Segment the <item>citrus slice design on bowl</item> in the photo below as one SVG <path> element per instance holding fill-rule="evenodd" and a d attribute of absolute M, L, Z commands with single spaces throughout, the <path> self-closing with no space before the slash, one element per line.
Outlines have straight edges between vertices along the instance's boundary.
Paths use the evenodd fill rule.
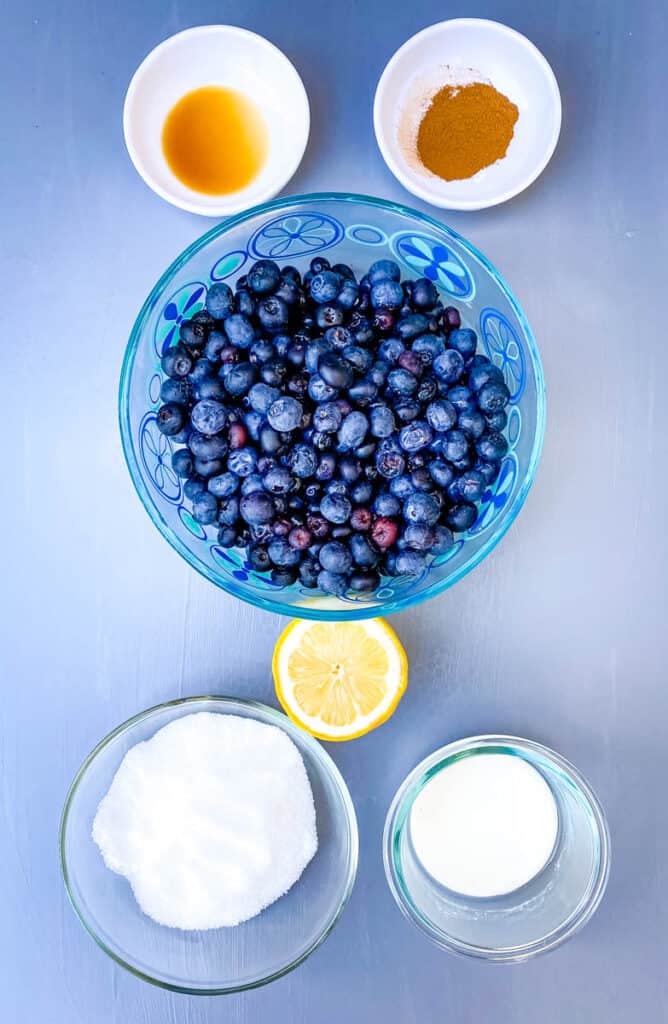
<path fill-rule="evenodd" d="M 382 618 L 357 622 L 313 622 L 294 620 L 279 637 L 273 658 L 273 671 L 278 699 L 291 719 L 319 739 L 342 741 L 359 737 L 380 725 L 392 715 L 405 691 L 407 682 L 407 659 L 400 641 L 389 625 Z"/>

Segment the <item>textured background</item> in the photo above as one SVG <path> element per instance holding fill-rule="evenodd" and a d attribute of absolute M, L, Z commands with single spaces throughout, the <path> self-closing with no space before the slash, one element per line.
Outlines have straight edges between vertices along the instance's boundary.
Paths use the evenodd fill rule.
<path fill-rule="evenodd" d="M 666 773 L 666 429 L 662 404 L 668 371 L 663 319 L 668 239 L 665 194 L 666 7 L 662 0 L 444 3 L 347 2 L 342 4 L 128 0 L 3 0 L 1 252 L 4 319 L 0 346 L 3 437 L 0 755 L 0 1019 L 8 1024 L 171 1024 L 368 1021 L 521 1024 L 624 1024 L 635 1019 L 668 1021 L 668 976 L 664 968 L 668 834 L 664 793 Z M 138 178 L 124 150 L 120 121 L 124 92 L 136 64 L 162 38 L 192 24 L 230 21 L 264 33 L 287 52 L 302 73 L 312 104 L 312 142 L 289 190 L 351 189 L 414 203 L 384 167 L 373 140 L 370 103 L 384 62 L 406 37 L 435 20 L 465 14 L 492 17 L 522 30 L 543 50 L 560 80 L 565 121 L 557 153 L 541 179 L 521 197 L 497 209 L 445 217 L 497 264 L 523 303 L 541 348 L 548 387 L 548 431 L 538 478 L 520 518 L 498 550 L 454 590 L 393 620 L 409 654 L 412 681 L 400 710 L 386 726 L 358 742 L 332 750 L 359 810 L 361 867 L 350 906 L 329 941 L 301 969 L 266 989 L 218 1000 L 171 995 L 143 984 L 113 965 L 86 936 L 66 902 L 57 859 L 57 824 L 67 786 L 87 751 L 114 725 L 144 707 L 177 696 L 218 690 L 273 702 L 269 656 L 284 621 L 236 602 L 193 573 L 154 530 L 132 489 L 121 455 L 116 418 L 117 381 L 124 345 L 140 303 L 167 263 L 210 223 L 163 204 Z M 390 796 L 409 768 L 440 743 L 483 730 L 530 735 L 561 750 L 589 777 L 608 810 L 614 846 L 609 892 L 593 922 L 570 945 L 519 969 L 453 959 L 435 949 L 403 921 L 384 883 L 379 844 Z"/>

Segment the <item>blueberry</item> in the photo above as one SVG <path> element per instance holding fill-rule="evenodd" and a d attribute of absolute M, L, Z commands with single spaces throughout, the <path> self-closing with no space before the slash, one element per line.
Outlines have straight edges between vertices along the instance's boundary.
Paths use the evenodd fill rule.
<path fill-rule="evenodd" d="M 304 444 L 296 444 L 292 449 L 289 455 L 289 464 L 293 474 L 300 479 L 306 479 L 315 475 L 318 464 L 318 458 L 314 449 L 310 445 Z"/>
<path fill-rule="evenodd" d="M 340 459 L 338 468 L 342 482 L 348 484 L 352 484 L 359 480 L 362 473 L 362 465 L 359 459 L 350 455 L 346 455 Z"/>
<path fill-rule="evenodd" d="M 229 548 L 237 546 L 238 542 L 237 530 L 232 526 L 227 526 L 223 525 L 219 527 L 217 538 L 219 546 L 225 548 Z"/>
<path fill-rule="evenodd" d="M 229 394 L 236 397 L 246 394 L 256 378 L 257 372 L 255 365 L 251 363 L 242 363 L 232 366 L 224 379 L 225 387 Z"/>
<path fill-rule="evenodd" d="M 399 436 L 399 441 L 402 448 L 408 452 L 416 452 L 428 446 L 433 438 L 433 433 L 431 428 L 428 423 L 420 420 L 414 420 L 406 426 L 401 429 Z"/>
<path fill-rule="evenodd" d="M 444 308 L 441 318 L 444 326 L 449 330 L 458 329 L 461 324 L 461 319 L 459 311 L 455 307 L 449 306 Z"/>
<path fill-rule="evenodd" d="M 487 425 L 484 417 L 479 411 L 475 410 L 462 410 L 459 414 L 457 424 L 459 429 L 470 436 L 475 439 L 479 438 L 485 430 Z"/>
<path fill-rule="evenodd" d="M 373 356 L 371 352 L 359 346 L 351 345 L 343 349 L 341 354 L 343 359 L 352 366 L 357 373 L 362 374 L 366 373 L 371 367 L 373 363 Z"/>
<path fill-rule="evenodd" d="M 216 282 L 209 287 L 205 303 L 207 311 L 216 319 L 223 319 L 230 315 L 233 311 L 234 305 L 234 296 L 230 287 L 223 282 Z"/>
<path fill-rule="evenodd" d="M 409 475 L 402 475 L 391 480 L 390 487 L 390 493 L 401 501 L 403 501 L 415 492 L 415 488 Z"/>
<path fill-rule="evenodd" d="M 211 435 L 219 433 L 225 426 L 227 419 L 227 411 L 224 405 L 218 401 L 211 399 L 206 399 L 195 404 L 191 412 L 191 422 L 195 430 L 204 434 Z"/>
<path fill-rule="evenodd" d="M 268 548 L 269 555 L 271 560 L 274 565 L 280 568 L 292 567 L 299 564 L 301 557 L 300 552 L 291 546 L 286 538 L 282 537 L 276 537 L 269 543 Z"/>
<path fill-rule="evenodd" d="M 465 501 L 463 501 L 452 506 L 446 514 L 446 521 L 448 525 L 453 531 L 462 532 L 470 528 L 476 520 L 478 513 L 475 505 Z"/>
<path fill-rule="evenodd" d="M 279 433 L 267 424 L 260 429 L 259 440 L 260 446 L 263 452 L 267 454 L 272 454 L 278 451 L 282 444 Z"/>
<path fill-rule="evenodd" d="M 279 495 L 287 494 L 292 488 L 294 483 L 292 475 L 286 467 L 282 466 L 276 466 L 265 473 L 263 479 L 265 488 L 270 494 Z"/>
<path fill-rule="evenodd" d="M 350 537 L 349 545 L 352 557 L 356 565 L 364 567 L 374 567 L 378 562 L 379 556 L 366 537 L 359 533 Z"/>
<path fill-rule="evenodd" d="M 235 312 L 247 317 L 251 317 L 255 311 L 255 300 L 253 296 L 245 287 L 237 290 L 235 298 Z"/>
<path fill-rule="evenodd" d="M 429 280 L 425 278 L 421 278 L 412 282 L 410 293 L 410 301 L 414 308 L 431 310 L 438 299 L 438 293 L 433 283 Z"/>
<path fill-rule="evenodd" d="M 404 531 L 400 543 L 407 548 L 418 551 L 427 552 L 431 550 L 435 540 L 435 534 L 433 529 L 425 524 L 410 524 Z"/>
<path fill-rule="evenodd" d="M 182 478 L 187 478 L 193 475 L 194 469 L 192 454 L 187 448 L 182 448 L 173 452 L 171 459 L 172 468 L 177 475 Z"/>
<path fill-rule="evenodd" d="M 308 527 L 312 533 L 316 538 L 324 538 L 329 534 L 330 528 L 330 523 L 323 515 L 317 512 L 313 512 L 308 515 L 306 521 Z"/>
<path fill-rule="evenodd" d="M 210 477 L 207 485 L 209 492 L 218 498 L 228 498 L 238 490 L 239 484 L 239 479 L 232 473 L 228 471 L 216 476 Z"/>
<path fill-rule="evenodd" d="M 188 380 L 168 378 L 162 382 L 160 393 L 160 398 L 163 403 L 176 403 L 182 405 L 186 405 L 190 399 L 191 389 Z"/>
<path fill-rule="evenodd" d="M 285 360 L 277 357 L 267 360 L 261 367 L 260 374 L 263 382 L 273 387 L 278 387 L 283 384 L 288 374 L 288 366 Z"/>
<path fill-rule="evenodd" d="M 257 295 L 266 295 L 274 291 L 279 285 L 281 278 L 280 270 L 274 261 L 267 259 L 262 259 L 255 263 L 247 275 L 249 289 Z"/>
<path fill-rule="evenodd" d="M 178 344 L 168 349 L 162 357 L 161 362 L 162 369 L 167 376 L 177 379 L 186 377 L 190 372 L 193 365 L 193 358 L 183 345 Z"/>
<path fill-rule="evenodd" d="M 352 449 L 362 444 L 369 428 L 369 422 L 366 416 L 361 411 L 353 411 L 344 418 L 337 434 L 340 446 L 345 449 Z"/>
<path fill-rule="evenodd" d="M 324 453 L 320 458 L 316 472 L 316 479 L 323 482 L 327 482 L 333 479 L 336 469 L 336 459 L 334 455 L 330 453 Z"/>
<path fill-rule="evenodd" d="M 194 319 L 186 319 L 181 322 L 179 329 L 179 340 L 187 347 L 194 350 L 200 348 L 205 344 L 209 329 L 208 325 L 198 321 Z"/>
<path fill-rule="evenodd" d="M 222 379 L 218 376 L 206 378 L 197 384 L 193 390 L 193 396 L 198 400 L 209 399 L 224 400 L 228 393 Z"/>
<path fill-rule="evenodd" d="M 445 343 L 441 335 L 437 334 L 422 334 L 413 341 L 411 346 L 411 350 L 414 354 L 418 355 L 425 365 L 432 365 L 436 358 L 445 352 Z"/>
<path fill-rule="evenodd" d="M 510 394 L 505 382 L 491 381 L 478 390 L 478 403 L 480 410 L 484 413 L 495 413 L 503 410 L 508 403 L 510 398 Z"/>
<path fill-rule="evenodd" d="M 354 338 L 353 333 L 347 328 L 339 325 L 330 327 L 325 331 L 324 339 L 318 339 L 325 342 L 328 350 L 342 351 L 346 348 L 354 343 Z M 314 371 L 317 370 L 317 364 Z"/>
<path fill-rule="evenodd" d="M 500 468 L 498 462 L 490 462 L 479 458 L 474 464 L 473 468 L 481 474 L 486 485 L 491 485 L 496 479 L 498 477 Z"/>
<path fill-rule="evenodd" d="M 292 567 L 284 567 L 282 568 L 274 568 L 271 572 L 271 578 L 273 583 L 277 586 L 282 587 L 289 586 L 295 583 L 298 577 L 298 572 L 296 568 Z"/>
<path fill-rule="evenodd" d="M 285 358 L 293 340 L 289 334 L 279 333 L 273 335 L 273 345 L 276 353 L 280 358 Z"/>
<path fill-rule="evenodd" d="M 418 576 L 425 570 L 426 564 L 424 555 L 416 551 L 410 550 L 405 550 L 398 553 L 396 557 L 396 571 L 397 575 L 403 575 Z"/>
<path fill-rule="evenodd" d="M 224 464 L 221 458 L 208 458 L 197 456 L 194 460 L 194 466 L 195 472 L 204 478 L 207 478 L 218 475 L 224 471 Z"/>
<path fill-rule="evenodd" d="M 341 325 L 345 318 L 345 311 L 335 300 L 321 305 L 317 307 L 315 319 L 317 326 L 324 331 L 332 327 Z"/>
<path fill-rule="evenodd" d="M 287 325 L 289 316 L 289 307 L 283 299 L 275 295 L 272 295 L 261 299 L 257 306 L 256 314 L 261 325 L 269 332 L 278 332 Z"/>
<path fill-rule="evenodd" d="M 477 471 L 473 469 L 464 472 L 458 479 L 458 488 L 460 496 L 466 501 L 475 502 L 479 501 L 483 494 L 485 487 L 485 481 L 482 475 Z"/>
<path fill-rule="evenodd" d="M 258 490 L 242 496 L 239 505 L 240 514 L 244 521 L 251 525 L 259 525 L 271 522 L 275 514 L 275 506 L 271 495 L 262 490 Z"/>
<path fill-rule="evenodd" d="M 359 298 L 360 291 L 359 286 L 355 280 L 345 279 L 337 296 L 337 302 L 345 309 L 352 309 Z"/>
<path fill-rule="evenodd" d="M 329 352 L 322 355 L 319 360 L 318 367 L 318 372 L 323 379 L 329 386 L 337 388 L 347 388 L 351 386 L 354 379 L 352 367 L 334 352 Z"/>
<path fill-rule="evenodd" d="M 238 348 L 246 349 L 251 345 L 255 338 L 255 330 L 247 317 L 239 313 L 235 313 L 227 317 L 224 323 L 224 329 L 228 339 L 231 344 Z"/>
<path fill-rule="evenodd" d="M 469 388 L 474 392 L 478 392 L 486 385 L 493 382 L 504 383 L 503 375 L 500 369 L 484 357 L 481 357 L 485 362 L 476 362 L 471 368 L 469 372 L 468 379 Z"/>
<path fill-rule="evenodd" d="M 463 385 L 458 385 L 448 389 L 447 394 L 448 399 L 454 406 L 458 412 L 467 411 L 474 411 L 477 407 L 476 399 L 469 388 Z"/>
<path fill-rule="evenodd" d="M 204 349 L 204 353 L 205 357 L 212 361 L 218 361 L 220 357 L 220 353 L 227 344 L 227 339 L 222 331 L 216 330 L 212 330 L 210 333 Z"/>
<path fill-rule="evenodd" d="M 492 431 L 481 436 L 476 443 L 476 449 L 479 456 L 483 459 L 492 462 L 499 461 L 506 455 L 508 448 L 508 444 L 503 435 L 495 431 Z"/>
<path fill-rule="evenodd" d="M 418 313 L 413 313 L 406 316 L 402 316 L 398 321 L 395 328 L 397 336 L 403 341 L 407 341 L 424 334 L 428 328 L 428 318 Z"/>
<path fill-rule="evenodd" d="M 195 521 L 202 525 L 208 525 L 215 522 L 218 514 L 218 502 L 215 496 L 206 491 L 194 497 L 192 509 L 192 514 Z"/>
<path fill-rule="evenodd" d="M 443 554 L 450 550 L 453 545 L 454 541 L 451 530 L 446 527 L 439 524 L 433 530 L 434 538 L 431 549 L 431 553 L 435 555 Z"/>
<path fill-rule="evenodd" d="M 403 290 L 399 281 L 386 280 L 382 280 L 372 286 L 370 296 L 372 306 L 376 309 L 382 308 L 391 310 L 395 310 L 400 308 L 403 302 Z"/>
<path fill-rule="evenodd" d="M 396 311 L 385 308 L 381 306 L 374 311 L 371 322 L 373 330 L 378 333 L 388 334 L 394 328 L 397 318 Z"/>
<path fill-rule="evenodd" d="M 391 479 L 403 473 L 405 466 L 405 460 L 401 451 L 392 439 L 387 439 L 380 444 L 377 450 L 375 462 L 377 469 L 381 476 L 387 479 Z"/>
<path fill-rule="evenodd" d="M 281 277 L 285 280 L 297 285 L 301 285 L 301 276 L 299 271 L 295 266 L 287 265 L 281 269 Z"/>
<path fill-rule="evenodd" d="M 311 532 L 304 526 L 295 526 L 290 532 L 288 536 L 288 543 L 294 548 L 299 551 L 303 551 L 309 548 L 312 543 L 313 538 Z"/>
<path fill-rule="evenodd" d="M 353 328 L 352 316 L 351 318 L 350 329 L 352 330 L 354 342 L 360 345 L 368 344 L 374 340 L 374 334 L 373 329 L 367 318 L 361 317 L 356 323 L 355 327 Z"/>
<path fill-rule="evenodd" d="M 313 426 L 316 430 L 330 433 L 338 430 L 342 420 L 342 415 L 338 406 L 332 402 L 326 402 L 319 405 L 315 410 L 313 416 Z"/>
<path fill-rule="evenodd" d="M 156 423 L 159 430 L 163 435 L 172 436 L 181 431 L 185 424 L 187 415 L 185 407 L 174 402 L 168 402 L 160 407 L 156 415 Z"/>
<path fill-rule="evenodd" d="M 448 335 L 448 347 L 457 351 L 466 359 L 470 357 L 475 353 L 477 345 L 477 337 L 475 332 L 469 328 L 455 329 Z"/>
<path fill-rule="evenodd" d="M 202 381 L 211 376 L 215 373 L 215 368 L 212 362 L 203 357 L 196 360 L 188 377 L 191 384 L 195 384 Z"/>
<path fill-rule="evenodd" d="M 460 430 L 456 429 L 448 430 L 444 435 L 443 452 L 448 461 L 455 462 L 464 458 L 468 451 L 468 443 L 466 435 Z"/>
<path fill-rule="evenodd" d="M 302 340 L 294 340 L 288 347 L 286 355 L 287 360 L 291 366 L 299 367 L 304 366 L 306 350 L 306 342 Z"/>
<path fill-rule="evenodd" d="M 382 492 L 375 498 L 373 509 L 376 515 L 383 517 L 393 517 L 399 515 L 401 508 L 401 503 L 397 497 L 390 493 Z"/>
<path fill-rule="evenodd" d="M 402 423 L 410 422 L 415 419 L 420 415 L 421 409 L 419 402 L 413 399 L 406 399 L 395 407 L 395 411 L 398 418 Z"/>
<path fill-rule="evenodd" d="M 305 366 L 309 373 L 314 374 L 318 372 L 318 364 L 321 356 L 332 350 L 332 342 L 326 338 L 318 338 L 308 343 L 305 354 Z M 332 330 L 338 330 L 337 327 Z"/>
<path fill-rule="evenodd" d="M 351 489 L 351 499 L 357 504 L 363 505 L 372 500 L 374 491 L 373 484 L 367 480 L 361 480 Z"/>
<path fill-rule="evenodd" d="M 455 383 L 461 376 L 464 369 L 464 360 L 460 353 L 453 349 L 447 349 L 434 359 L 433 366 L 434 372 L 439 379 L 447 383 Z"/>
<path fill-rule="evenodd" d="M 347 590 L 347 581 L 345 576 L 333 573 L 323 569 L 318 575 L 317 580 L 318 587 L 325 593 L 335 596 L 343 596 Z"/>
<path fill-rule="evenodd" d="M 262 415 L 266 415 L 271 405 L 280 398 L 280 393 L 278 389 L 272 387 L 262 382 L 253 385 L 250 389 L 248 396 L 251 408 Z"/>
<path fill-rule="evenodd" d="M 419 355 L 409 350 L 401 353 L 397 360 L 398 367 L 407 370 L 417 378 L 422 374 L 425 365 Z"/>
<path fill-rule="evenodd" d="M 388 259 L 380 259 L 371 264 L 367 273 L 367 277 L 370 285 L 374 285 L 378 282 L 383 281 L 400 282 L 401 272 L 397 263 Z"/>
<path fill-rule="evenodd" d="M 327 269 L 315 274 L 310 283 L 310 293 L 313 301 L 319 304 L 325 303 L 335 299 L 342 287 L 342 280 L 340 276 L 331 270 Z"/>
<path fill-rule="evenodd" d="M 257 571 L 262 572 L 268 571 L 271 567 L 271 561 L 267 547 L 260 545 L 253 545 L 248 548 L 246 554 L 247 559 L 251 567 Z"/>
<path fill-rule="evenodd" d="M 344 524 L 349 518 L 352 510 L 352 506 L 350 501 L 345 494 L 334 493 L 325 495 L 320 504 L 320 513 L 330 522 L 336 524 Z"/>
<path fill-rule="evenodd" d="M 365 443 L 354 449 L 354 453 L 358 459 L 368 463 L 375 453 L 377 446 L 377 442 L 368 439 Z M 369 463 L 365 468 L 365 472 L 367 472 L 367 479 L 371 479 L 368 474 L 373 468 Z"/>
<path fill-rule="evenodd" d="M 375 545 L 382 550 L 387 550 L 396 542 L 398 535 L 398 527 L 396 522 L 390 518 L 381 516 L 376 518 L 371 529 L 371 538 Z"/>
<path fill-rule="evenodd" d="M 184 495 L 192 502 L 196 496 L 202 493 L 206 490 L 206 485 L 205 481 L 195 478 L 191 478 L 184 483 Z"/>
<path fill-rule="evenodd" d="M 451 466 L 446 462 L 439 459 L 434 459 L 429 466 L 429 472 L 436 485 L 444 490 L 451 484 L 454 478 L 454 472 Z"/>
<path fill-rule="evenodd" d="M 350 568 L 352 564 L 352 556 L 348 547 L 339 541 L 331 541 L 323 545 L 319 555 L 319 560 L 321 565 L 324 570 L 334 573 L 346 573 Z"/>
<path fill-rule="evenodd" d="M 404 517 L 408 523 L 414 523 L 425 524 L 432 527 L 439 519 L 441 510 L 439 502 L 437 498 L 430 494 L 422 492 L 416 492 L 408 497 L 404 502 L 403 511 Z"/>
<path fill-rule="evenodd" d="M 240 477 L 245 477 L 254 472 L 257 462 L 257 452 L 252 447 L 242 447 L 230 452 L 227 461 L 228 468 L 231 472 Z"/>
<path fill-rule="evenodd" d="M 270 425 L 276 430 L 283 432 L 287 432 L 296 429 L 300 424 L 303 412 L 303 406 L 296 399 L 288 397 L 282 397 L 273 402 L 269 408 L 267 417 Z"/>
<path fill-rule="evenodd" d="M 320 374 L 315 374 L 311 376 L 308 386 L 308 392 L 309 396 L 314 402 L 319 403 L 328 401 L 336 397 L 338 389 L 328 384 Z"/>
<path fill-rule="evenodd" d="M 485 414 L 485 420 L 490 430 L 498 432 L 502 432 L 506 427 L 508 420 L 505 410 L 501 410 L 499 411 Z"/>
<path fill-rule="evenodd" d="M 395 431 L 395 421 L 393 412 L 387 405 L 378 405 L 372 407 L 370 411 L 370 432 L 374 437 L 383 438 L 389 437 Z"/>
<path fill-rule="evenodd" d="M 418 380 L 412 373 L 405 369 L 400 368 L 391 370 L 388 376 L 388 384 L 397 395 L 401 397 L 409 397 L 414 394 L 418 387 Z"/>
<path fill-rule="evenodd" d="M 299 577 L 302 585 L 309 589 L 314 589 L 318 586 L 317 582 L 319 570 L 318 566 L 315 560 L 310 558 L 306 558 L 302 562 L 299 568 Z"/>
<path fill-rule="evenodd" d="M 455 424 L 457 420 L 457 412 L 452 402 L 446 399 L 437 399 L 428 405 L 426 411 L 426 418 L 432 429 L 438 432 L 444 432 L 450 430 Z"/>
<path fill-rule="evenodd" d="M 195 431 L 190 436 L 188 440 L 188 445 L 194 456 L 206 459 L 218 459 L 224 456 L 227 452 L 228 448 L 228 444 L 224 437 L 216 436 L 208 436 Z"/>

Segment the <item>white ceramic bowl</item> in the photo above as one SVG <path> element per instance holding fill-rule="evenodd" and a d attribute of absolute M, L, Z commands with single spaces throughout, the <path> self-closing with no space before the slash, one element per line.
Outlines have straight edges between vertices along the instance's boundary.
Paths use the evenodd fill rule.
<path fill-rule="evenodd" d="M 309 137 L 310 119 L 308 98 L 299 74 L 283 52 L 261 36 L 241 28 L 224 25 L 211 25 L 188 29 L 167 39 L 148 54 L 133 76 L 126 95 L 123 116 L 125 143 L 136 169 L 149 187 L 165 200 L 185 210 L 207 216 L 226 216 L 270 199 L 290 180 L 301 161 Z M 171 171 L 163 154 L 161 138 L 165 118 L 177 101 L 188 92 L 207 85 L 234 87 L 254 101 L 264 117 L 269 135 L 268 158 L 256 178 L 244 189 L 225 195 L 206 195 L 188 188 Z"/>
<path fill-rule="evenodd" d="M 546 166 L 557 144 L 561 122 L 561 99 L 555 76 L 547 61 L 536 47 L 520 33 L 499 23 L 483 19 L 463 18 L 438 23 L 414 35 L 390 59 L 379 80 L 374 101 L 374 129 L 380 150 L 390 170 L 411 193 L 436 206 L 451 209 L 474 210 L 496 205 L 515 196 L 533 182 Z M 418 160 L 407 158 L 405 141 L 399 137 L 407 122 L 418 123 L 426 101 L 445 83 L 487 80 L 518 106 L 519 114 L 513 137 L 505 157 L 467 180 L 444 181 L 420 165 Z"/>

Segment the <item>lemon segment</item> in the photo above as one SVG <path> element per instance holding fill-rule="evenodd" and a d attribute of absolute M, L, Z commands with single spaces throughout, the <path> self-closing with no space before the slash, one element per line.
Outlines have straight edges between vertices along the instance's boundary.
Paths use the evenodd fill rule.
<path fill-rule="evenodd" d="M 407 678 L 407 659 L 400 642 L 391 627 L 382 619 L 357 622 L 313 622 L 294 620 L 280 636 L 274 652 L 273 671 L 277 696 L 285 711 L 293 721 L 318 738 L 339 741 L 358 737 L 381 724 L 393 713 L 406 688 Z"/>

